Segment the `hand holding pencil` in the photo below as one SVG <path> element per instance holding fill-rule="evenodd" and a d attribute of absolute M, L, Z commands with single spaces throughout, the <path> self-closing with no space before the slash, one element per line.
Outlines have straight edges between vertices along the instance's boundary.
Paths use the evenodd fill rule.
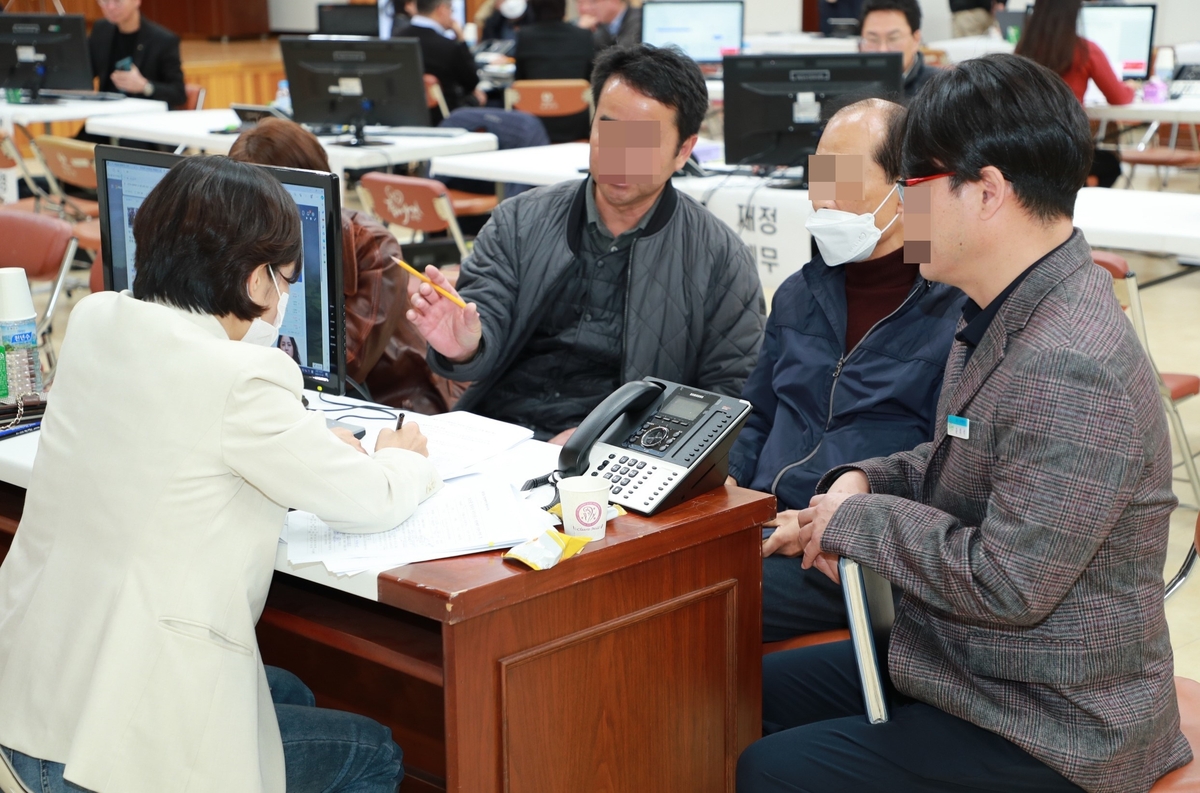
<path fill-rule="evenodd" d="M 423 274 L 399 259 L 394 260 L 409 273 L 408 291 L 411 307 L 405 315 L 434 349 L 450 360 L 461 363 L 470 360 L 477 352 L 482 335 L 482 325 L 475 303 L 466 304 L 447 279 L 432 265 L 427 266 Z"/>

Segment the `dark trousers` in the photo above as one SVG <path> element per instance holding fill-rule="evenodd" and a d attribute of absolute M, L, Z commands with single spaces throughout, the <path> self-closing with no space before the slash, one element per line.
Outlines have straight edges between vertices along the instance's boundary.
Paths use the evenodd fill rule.
<path fill-rule="evenodd" d="M 861 689 L 851 644 L 846 641 L 768 655 L 763 660 L 763 716 L 765 737 L 747 748 L 738 761 L 737 793 L 972 793 L 976 791 L 994 793 L 1082 793 L 1080 788 L 1006 739 L 928 705 L 902 696 L 889 687 L 890 721 L 873 726 L 865 719 Z"/>
<path fill-rule="evenodd" d="M 775 642 L 810 633 L 847 628 L 847 623 L 842 587 L 814 568 L 804 570 L 801 565 L 802 557 L 787 557 L 776 555 L 763 559 L 763 642 Z"/>

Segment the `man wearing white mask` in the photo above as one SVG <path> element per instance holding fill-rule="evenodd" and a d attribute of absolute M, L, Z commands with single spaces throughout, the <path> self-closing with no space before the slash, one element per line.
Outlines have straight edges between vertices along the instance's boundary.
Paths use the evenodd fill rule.
<path fill-rule="evenodd" d="M 797 510 L 807 507 L 822 474 L 840 464 L 908 449 L 931 438 L 944 367 L 964 298 L 960 290 L 922 280 L 917 262 L 905 263 L 903 195 L 899 186 L 903 106 L 873 98 L 849 106 L 831 117 L 810 164 L 810 195 L 815 210 L 807 222 L 820 254 L 786 280 L 775 294 L 760 357 L 742 392 L 755 408 L 730 453 L 730 482 L 777 495 L 779 513 L 772 525 L 779 527 L 796 521 Z M 779 542 L 765 529 L 763 547 L 763 639 L 768 642 L 847 626 L 841 589 L 815 569 L 803 570 L 800 559 L 777 554 Z"/>

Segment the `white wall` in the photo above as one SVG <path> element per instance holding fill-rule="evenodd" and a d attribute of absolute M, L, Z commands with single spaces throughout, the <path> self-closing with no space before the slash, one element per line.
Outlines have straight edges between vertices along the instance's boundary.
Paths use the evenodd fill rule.
<path fill-rule="evenodd" d="M 269 19 L 271 31 L 294 32 L 317 32 L 317 5 L 321 3 L 337 3 L 343 0 L 269 0 Z"/>

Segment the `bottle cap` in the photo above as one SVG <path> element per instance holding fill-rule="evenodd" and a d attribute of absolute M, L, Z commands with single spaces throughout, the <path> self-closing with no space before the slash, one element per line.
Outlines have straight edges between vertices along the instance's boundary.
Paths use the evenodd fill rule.
<path fill-rule="evenodd" d="M 0 321 L 15 321 L 31 319 L 36 317 L 31 294 L 25 270 L 20 268 L 0 268 Z"/>

